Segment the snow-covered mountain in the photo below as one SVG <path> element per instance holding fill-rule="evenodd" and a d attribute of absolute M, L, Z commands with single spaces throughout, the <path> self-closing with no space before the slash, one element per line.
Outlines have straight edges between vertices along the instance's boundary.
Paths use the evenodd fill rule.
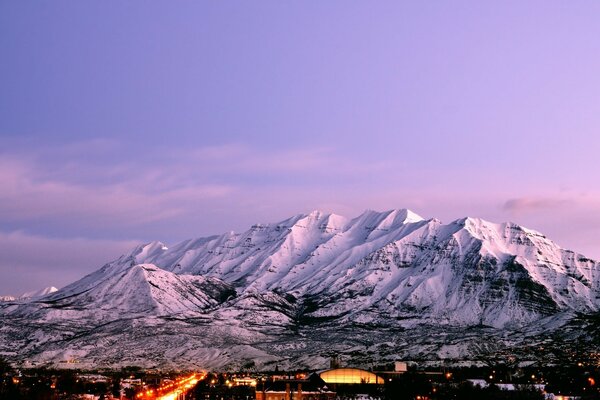
<path fill-rule="evenodd" d="M 51 286 L 35 291 L 27 292 L 25 293 L 20 296 L 21 299 L 28 299 L 42 297 L 57 291 L 58 290 L 55 286 Z"/>
<path fill-rule="evenodd" d="M 426 220 L 406 209 L 382 212 L 368 211 L 353 219 L 315 211 L 272 224 L 256 224 L 247 231 L 184 241 L 170 247 L 158 242 L 147 243 L 67 287 L 44 296 L 5 302 L 0 307 L 0 350 L 10 358 L 54 363 L 72 359 L 93 364 L 192 365 L 208 367 L 239 366 L 249 362 L 320 366 L 332 351 L 350 355 L 358 362 L 390 358 L 475 358 L 501 353 L 518 344 L 528 357 L 535 357 L 535 345 L 559 336 L 562 343 L 585 340 L 591 335 L 577 329 L 594 323 L 600 307 L 600 263 L 562 248 L 539 233 L 512 223 L 497 224 L 474 218 L 464 218 L 445 224 L 436 219 Z"/>
<path fill-rule="evenodd" d="M 20 300 L 42 297 L 52 293 L 58 290 L 55 286 L 51 286 L 35 291 L 26 292 L 19 296 L 14 296 L 8 295 L 4 296 L 0 296 L 0 301 L 14 301 L 18 299 L 22 299 Z"/>

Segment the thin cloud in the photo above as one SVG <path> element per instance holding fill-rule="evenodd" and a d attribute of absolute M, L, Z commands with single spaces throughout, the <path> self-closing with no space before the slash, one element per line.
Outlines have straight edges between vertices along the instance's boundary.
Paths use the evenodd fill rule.
<path fill-rule="evenodd" d="M 3 188 L 0 198 L 0 218 L 15 222 L 46 218 L 53 220 L 64 218 L 71 223 L 89 227 L 95 221 L 119 227 L 152 223 L 156 221 L 168 221 L 196 213 L 225 200 L 253 197 L 258 200 L 262 193 L 289 191 L 293 198 L 295 192 L 312 193 L 330 191 L 331 183 L 342 185 L 348 181 L 367 178 L 373 172 L 386 166 L 380 163 L 361 164 L 342 157 L 332 149 L 322 148 L 263 151 L 236 144 L 196 148 L 143 159 L 118 160 L 111 163 L 88 162 L 80 156 L 51 160 L 38 149 L 18 156 L 0 156 L 0 184 Z M 97 142 L 85 142 L 66 146 L 61 155 L 78 154 L 77 150 Z M 114 142 L 99 141 L 97 146 L 108 151 L 115 147 Z"/>
<path fill-rule="evenodd" d="M 478 184 L 465 185 L 461 174 L 439 174 L 439 171 L 423 169 L 406 170 L 401 160 L 379 160 L 375 162 L 342 154 L 335 148 L 259 149 L 243 144 L 159 151 L 155 149 L 146 157 L 97 158 L 89 162 L 82 156 L 66 157 L 72 150 L 64 151 L 65 158 L 38 157 L 37 150 L 16 156 L 0 155 L 0 219 L 17 228 L 24 228 L 31 232 L 57 232 L 62 235 L 104 237 L 142 237 L 146 239 L 177 240 L 244 229 L 256 222 L 271 222 L 317 208 L 349 216 L 356 215 L 366 209 L 410 208 L 424 217 L 436 217 L 446 222 L 465 216 L 475 216 L 498 222 L 510 220 L 544 233 L 571 249 L 588 251 L 593 244 L 582 246 L 572 238 L 579 232 L 590 232 L 589 237 L 597 238 L 600 197 L 591 193 L 586 195 L 565 191 L 553 193 L 542 187 L 508 187 L 485 175 L 470 177 Z M 113 144 L 107 142 L 104 149 L 106 157 L 113 157 Z M 61 168 L 61 174 L 52 173 L 56 167 Z M 499 206 L 498 199 L 509 199 Z"/>
<path fill-rule="evenodd" d="M 523 197 L 518 198 L 513 198 L 508 200 L 503 204 L 502 209 L 512 213 L 518 213 L 551 209 L 572 205 L 574 201 L 570 199 L 554 198 L 545 198 Z"/>
<path fill-rule="evenodd" d="M 64 180 L 53 180 L 46 178 L 42 166 L 13 159 L 0 159 L 0 185 L 3 189 L 0 195 L 0 217 L 6 220 L 16 221 L 44 217 L 64 217 L 75 218 L 83 216 L 94 219 L 108 219 L 117 223 L 144 223 L 172 217 L 183 212 L 182 205 L 191 202 L 221 197 L 229 194 L 233 189 L 229 185 L 210 184 L 197 184 L 192 187 L 178 188 L 167 188 L 160 184 L 160 176 L 151 176 L 156 171 L 150 167 L 148 175 L 141 173 L 138 178 L 124 177 L 118 181 L 94 186 L 75 183 Z"/>

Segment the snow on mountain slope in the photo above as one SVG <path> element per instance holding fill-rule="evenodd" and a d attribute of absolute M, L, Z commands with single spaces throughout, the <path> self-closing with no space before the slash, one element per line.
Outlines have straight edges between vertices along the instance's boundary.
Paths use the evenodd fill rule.
<path fill-rule="evenodd" d="M 408 210 L 392 210 L 385 212 L 368 211 L 350 221 L 336 215 L 317 212 L 296 216 L 276 224 L 256 225 L 242 234 L 228 233 L 224 235 L 183 242 L 168 249 L 161 244 L 153 243 L 135 250 L 132 255 L 137 262 L 151 263 L 174 272 L 218 277 L 236 286 L 240 292 L 278 290 L 300 298 L 309 298 L 313 314 L 320 316 L 352 315 L 353 320 L 367 321 L 377 317 L 376 313 L 397 318 L 422 320 L 425 316 L 440 323 L 485 324 L 499 327 L 509 324 L 524 324 L 561 310 L 589 312 L 598 310 L 600 294 L 599 290 L 598 263 L 562 249 L 539 233 L 511 223 L 495 224 L 480 219 L 464 218 L 445 225 L 436 219 L 425 220 Z M 368 310 L 370 317 L 356 315 Z"/>
<path fill-rule="evenodd" d="M 421 218 L 407 210 L 393 210 L 382 213 L 368 211 L 351 221 L 334 214 L 326 214 L 316 211 L 306 215 L 301 214 L 276 224 L 258 224 L 242 234 L 229 233 L 219 236 L 183 242 L 161 252 L 154 252 L 148 257 L 145 249 L 137 250 L 132 254 L 138 262 L 152 263 L 174 272 L 216 276 L 243 288 L 251 287 L 257 290 L 265 290 L 283 286 L 287 289 L 289 285 L 294 283 L 284 279 L 291 274 L 310 279 L 312 275 L 311 269 L 306 265 L 320 265 L 332 263 L 343 251 L 352 250 L 344 256 L 357 259 L 373 250 L 400 229 L 404 229 L 408 224 L 422 222 Z M 156 244 L 152 243 L 147 246 L 155 248 Z M 357 249 L 366 243 L 373 243 Z"/>
<path fill-rule="evenodd" d="M 20 297 L 21 299 L 36 298 L 45 296 L 55 292 L 58 290 L 56 287 L 51 286 L 46 288 L 35 291 L 23 293 Z"/>
<path fill-rule="evenodd" d="M 593 312 L 598 311 L 598 263 L 562 249 L 538 233 L 510 224 L 493 224 L 482 220 L 462 219 L 447 225 L 431 220 L 372 253 L 353 265 L 340 265 L 335 269 L 324 272 L 317 290 L 328 295 L 333 309 L 328 311 L 329 306 L 321 309 L 320 314 L 333 315 L 344 309 L 355 313 L 362 310 L 369 310 L 369 316 L 374 317 L 374 309 L 387 315 L 405 319 L 416 318 L 422 321 L 424 316 L 439 323 L 482 324 L 499 327 L 525 324 L 562 310 Z"/>
<path fill-rule="evenodd" d="M 186 275 L 177 275 L 149 264 L 135 264 L 125 268 L 120 268 L 91 285 L 89 276 L 76 283 L 45 297 L 33 299 L 22 307 L 13 307 L 8 310 L 9 314 L 15 316 L 28 316 L 35 315 L 37 319 L 48 321 L 62 321 L 74 319 L 89 320 L 102 320 L 106 321 L 139 316 L 168 316 L 172 318 L 180 318 L 194 316 L 225 301 L 230 297 L 235 296 L 235 290 L 229 285 L 215 278 Z M 99 273 L 94 273 L 90 275 L 97 278 Z"/>
<path fill-rule="evenodd" d="M 142 245 L 69 286 L 40 298 L 0 303 L 0 342 L 38 360 L 50 361 L 65 356 L 64 345 L 77 350 L 80 357 L 112 364 L 118 358 L 116 353 L 97 351 L 117 341 L 146 355 L 161 364 L 174 352 L 186 359 L 203 347 L 204 362 L 216 365 L 239 362 L 253 352 L 268 361 L 300 352 L 309 358 L 330 350 L 334 339 L 336 351 L 357 354 L 359 343 L 383 342 L 368 352 L 382 355 L 402 351 L 417 357 L 498 352 L 502 345 L 483 345 L 479 336 L 506 338 L 503 332 L 529 332 L 530 337 L 557 330 L 584 315 L 594 315 L 600 308 L 600 264 L 556 245 L 541 234 L 512 223 L 497 224 L 475 218 L 464 218 L 445 224 L 436 219 L 425 220 L 407 209 L 380 212 L 368 211 L 353 219 L 316 211 L 295 216 L 278 223 L 255 225 L 241 234 L 230 233 L 185 241 L 168 247 L 159 241 Z M 412 333 L 425 329 L 432 334 L 426 343 Z M 521 343 L 519 333 L 509 343 Z M 175 343 L 188 353 L 178 353 Z M 571 330 L 562 332 L 575 340 Z M 397 339 L 389 343 L 391 332 Z"/>
<path fill-rule="evenodd" d="M 288 274 L 293 266 L 303 262 L 311 253 L 317 245 L 330 239 L 345 225 L 345 218 L 336 215 L 314 212 L 307 215 L 298 215 L 276 224 L 258 224 L 242 234 L 229 233 L 219 236 L 187 241 L 148 256 L 142 251 L 133 254 L 137 261 L 152 263 L 177 273 L 185 273 L 214 276 L 232 283 L 239 287 L 246 287 L 250 282 L 256 290 L 264 290 L 277 286 L 277 282 Z"/>

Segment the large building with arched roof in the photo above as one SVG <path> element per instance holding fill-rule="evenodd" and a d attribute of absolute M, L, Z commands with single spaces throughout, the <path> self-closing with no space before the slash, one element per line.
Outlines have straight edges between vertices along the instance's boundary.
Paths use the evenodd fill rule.
<path fill-rule="evenodd" d="M 337 368 L 335 369 L 331 369 L 320 373 L 319 376 L 328 384 L 359 384 L 363 383 L 374 384 L 384 384 L 384 379 L 371 372 L 365 370 L 354 368 Z"/>

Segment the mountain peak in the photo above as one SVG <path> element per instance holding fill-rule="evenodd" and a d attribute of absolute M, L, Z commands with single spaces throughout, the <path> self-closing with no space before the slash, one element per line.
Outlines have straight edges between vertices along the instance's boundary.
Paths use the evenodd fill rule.
<path fill-rule="evenodd" d="M 367 222 L 372 225 L 378 225 L 382 224 L 388 227 L 410 223 L 420 222 L 424 220 L 421 216 L 408 209 L 399 208 L 401 209 L 393 209 L 381 212 L 369 209 L 365 211 L 354 220 Z"/>
<path fill-rule="evenodd" d="M 424 218 L 419 215 L 411 210 L 406 208 L 403 208 L 399 209 L 395 209 L 390 212 L 394 213 L 402 218 L 403 218 L 405 223 L 410 223 L 419 222 L 424 220 Z"/>
<path fill-rule="evenodd" d="M 131 256 L 135 257 L 136 260 L 145 260 L 151 258 L 149 257 L 157 256 L 168 250 L 168 247 L 163 243 L 159 241 L 153 241 L 148 243 L 139 245 L 131 252 Z"/>
<path fill-rule="evenodd" d="M 23 293 L 20 297 L 22 299 L 36 298 L 41 297 L 55 292 L 58 290 L 55 286 L 51 286 L 35 291 Z"/>

